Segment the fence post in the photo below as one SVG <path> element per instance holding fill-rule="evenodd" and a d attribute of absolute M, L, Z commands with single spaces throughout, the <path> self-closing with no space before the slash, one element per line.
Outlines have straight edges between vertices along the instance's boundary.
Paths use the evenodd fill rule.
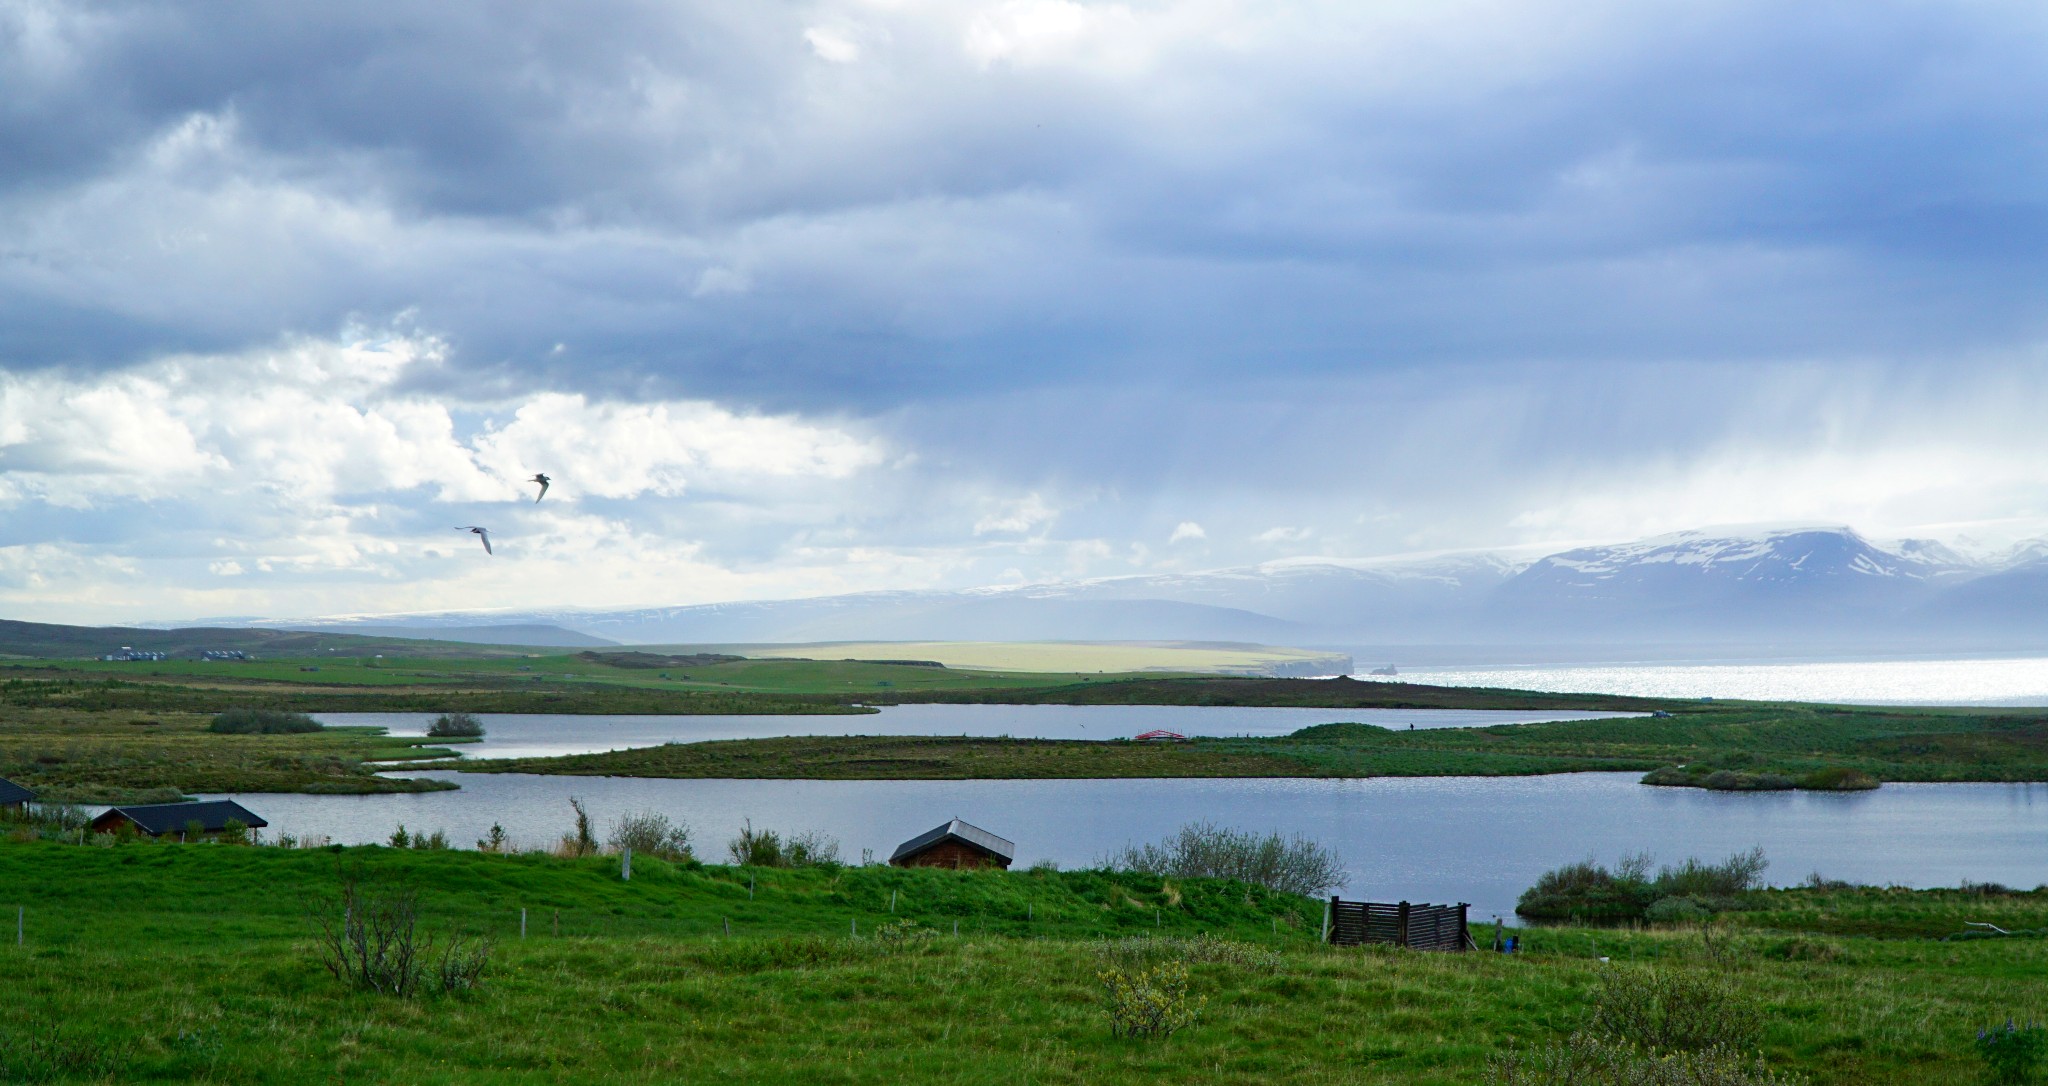
<path fill-rule="evenodd" d="M 751 870 L 749 873 L 749 901 L 754 900 L 755 894 L 755 878 Z"/>
<path fill-rule="evenodd" d="M 520 910 L 520 939 L 526 938 L 527 932 L 527 909 L 523 906 Z"/>
<path fill-rule="evenodd" d="M 1462 952 L 1469 947 L 1476 948 L 1476 943 L 1472 939 L 1469 932 L 1468 914 L 1469 903 L 1459 902 L 1458 907 L 1458 942 L 1457 949 Z"/>
<path fill-rule="evenodd" d="M 560 938 L 560 909 L 554 909 L 552 913 L 552 935 L 556 938 Z"/>
<path fill-rule="evenodd" d="M 850 918 L 850 938 L 857 938 L 857 918 Z"/>
<path fill-rule="evenodd" d="M 731 934 L 729 917 L 722 918 L 724 935 L 729 938 Z"/>
<path fill-rule="evenodd" d="M 622 848 L 621 863 L 621 873 L 622 881 L 630 881 L 631 873 L 632 851 L 630 847 Z"/>
<path fill-rule="evenodd" d="M 1411 904 L 1404 900 L 1398 903 L 1397 926 L 1397 945 L 1403 947 L 1409 947 L 1409 927 L 1411 912 Z"/>
<path fill-rule="evenodd" d="M 890 910 L 891 914 L 896 913 L 897 894 L 897 890 L 891 889 Z"/>
<path fill-rule="evenodd" d="M 1335 909 L 1340 900 L 1338 896 L 1333 895 L 1325 906 L 1322 931 L 1322 941 L 1326 943 L 1330 942 Z"/>

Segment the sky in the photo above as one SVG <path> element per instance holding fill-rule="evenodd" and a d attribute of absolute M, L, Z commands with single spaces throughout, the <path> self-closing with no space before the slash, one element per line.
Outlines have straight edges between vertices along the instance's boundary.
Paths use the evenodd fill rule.
<path fill-rule="evenodd" d="M 1206 569 L 1313 555 L 1348 557 L 1615 540 L 1730 522 L 1838 523 L 1995 549 L 2048 530 L 2048 64 L 2048 10 L 2035 3 L 1241 0 L 835 0 L 771 3 L 58 3 L 0 0 L 0 618 L 98 622 L 507 608 L 649 606 Z"/>

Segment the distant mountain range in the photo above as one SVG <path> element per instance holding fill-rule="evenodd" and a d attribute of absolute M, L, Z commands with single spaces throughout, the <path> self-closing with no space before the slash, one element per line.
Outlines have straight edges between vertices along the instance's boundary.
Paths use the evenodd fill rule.
<path fill-rule="evenodd" d="M 948 591 L 876 592 L 804 599 L 602 611 L 561 610 L 395 615 L 260 625 L 396 636 L 475 637 L 505 643 L 505 629 L 517 626 L 528 644 L 697 644 L 871 640 L 1205 640 L 1326 646 L 1551 645 L 1755 646 L 1761 654 L 1867 651 L 1982 651 L 2048 648 L 2048 541 L 2037 541 L 1996 559 L 1970 558 L 1930 540 L 1872 541 L 1845 527 L 1796 527 L 1735 531 L 1700 530 L 1620 544 L 1574 549 L 1527 562 L 1489 553 L 1392 560 L 1291 560 L 1217 571 Z"/>

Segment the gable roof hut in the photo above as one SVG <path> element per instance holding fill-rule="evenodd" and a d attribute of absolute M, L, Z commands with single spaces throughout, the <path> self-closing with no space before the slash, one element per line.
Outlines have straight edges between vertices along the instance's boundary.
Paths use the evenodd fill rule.
<path fill-rule="evenodd" d="M 267 826 L 267 822 L 233 800 L 216 800 L 195 802 L 125 806 L 112 808 L 93 819 L 91 829 L 95 832 L 116 832 L 123 824 L 151 837 L 186 832 L 192 822 L 198 822 L 202 834 L 222 833 L 228 821 L 237 821 L 251 830 Z"/>
<path fill-rule="evenodd" d="M 1016 845 L 1012 842 L 956 818 L 946 823 L 910 839 L 899 845 L 888 861 L 892 865 L 902 867 L 931 867 L 970 868 L 992 866 L 1007 869 L 1014 859 Z"/>
<path fill-rule="evenodd" d="M 0 808 L 18 807 L 35 800 L 35 793 L 26 788 L 4 779 L 0 779 Z"/>

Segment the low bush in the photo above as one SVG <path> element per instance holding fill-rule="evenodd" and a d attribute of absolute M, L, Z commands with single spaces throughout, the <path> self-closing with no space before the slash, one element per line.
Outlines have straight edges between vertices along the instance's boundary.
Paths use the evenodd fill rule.
<path fill-rule="evenodd" d="M 651 810 L 622 814 L 611 825 L 606 843 L 606 851 L 619 854 L 628 849 L 640 854 L 680 862 L 692 859 L 690 832 L 685 824 L 673 822 L 666 816 Z"/>
<path fill-rule="evenodd" d="M 1802 789 L 1830 791 L 1856 791 L 1871 790 L 1880 787 L 1878 779 L 1863 771 L 1845 767 L 1831 767 L 1807 773 L 1798 779 L 1797 786 Z"/>
<path fill-rule="evenodd" d="M 2018 1027 L 2013 1020 L 2009 1019 L 2002 1025 L 1978 1031 L 1975 1047 L 1992 1081 L 1998 1083 L 2024 1083 L 2034 1080 L 2048 1054 L 2048 1031 L 2033 1023 Z"/>
<path fill-rule="evenodd" d="M 1791 790 L 1796 786 L 1790 777 L 1774 773 L 1753 773 L 1734 770 L 1718 770 L 1707 775 L 1699 781 L 1699 786 L 1709 790 L 1728 791 L 1774 791 Z"/>
<path fill-rule="evenodd" d="M 1185 962 L 1174 961 L 1132 973 L 1113 966 L 1097 974 L 1105 990 L 1106 1006 L 1114 1038 L 1166 1037 L 1197 1022 L 1207 999 L 1190 994 L 1188 968 Z"/>
<path fill-rule="evenodd" d="M 1741 907 L 1747 894 L 1761 887 L 1761 874 L 1769 864 L 1760 847 L 1732 855 L 1718 864 L 1690 858 L 1675 866 L 1665 866 L 1650 877 L 1651 857 L 1641 854 L 1625 856 L 1613 871 L 1591 859 L 1545 872 L 1518 900 L 1516 913 L 1536 919 L 1625 920 L 1681 921 L 1699 919 L 1701 914 Z M 1659 916 L 1650 913 L 1661 905 Z"/>
<path fill-rule="evenodd" d="M 304 713 L 273 710 L 239 708 L 227 710 L 216 715 L 207 730 L 220 734 L 292 734 L 322 731 L 322 725 Z"/>
<path fill-rule="evenodd" d="M 732 863 L 742 866 L 780 867 L 835 866 L 841 864 L 838 839 L 813 831 L 784 837 L 772 830 L 755 831 L 747 819 L 740 833 L 728 842 L 728 855 Z"/>
<path fill-rule="evenodd" d="M 1697 922 L 1709 918 L 1713 911 L 1698 899 L 1686 896 L 1673 896 L 1659 899 L 1651 904 L 1644 913 L 1643 919 L 1653 923 L 1670 924 Z"/>
<path fill-rule="evenodd" d="M 1754 1050 L 1761 1038 L 1764 1020 L 1761 1006 L 1738 992 L 1729 982 L 1713 974 L 1689 970 L 1616 967 L 1603 975 L 1592 1000 L 1592 1014 L 1585 1031 L 1602 1040 L 1636 1046 L 1657 1053 Z"/>
<path fill-rule="evenodd" d="M 427 730 L 427 736 L 435 738 L 472 738 L 481 737 L 486 733 L 483 724 L 475 715 L 465 712 L 457 711 L 442 714 L 430 724 Z"/>
<path fill-rule="evenodd" d="M 401 998 L 411 998 L 428 991 L 454 994 L 479 987 L 493 948 L 488 940 L 470 940 L 452 933 L 437 947 L 434 936 L 420 933 L 416 891 L 408 886 L 396 886 L 380 891 L 366 890 L 355 877 L 345 876 L 336 898 L 316 903 L 311 911 L 317 956 L 331 974 L 349 986 Z"/>
<path fill-rule="evenodd" d="M 1161 843 L 1129 847 L 1105 859 L 1105 868 L 1186 878 L 1205 877 L 1233 878 L 1281 892 L 1319 897 L 1344 884 L 1349 877 L 1336 853 L 1303 836 L 1285 838 L 1276 833 L 1263 835 L 1218 827 L 1209 821 L 1186 824 L 1172 837 Z"/>

